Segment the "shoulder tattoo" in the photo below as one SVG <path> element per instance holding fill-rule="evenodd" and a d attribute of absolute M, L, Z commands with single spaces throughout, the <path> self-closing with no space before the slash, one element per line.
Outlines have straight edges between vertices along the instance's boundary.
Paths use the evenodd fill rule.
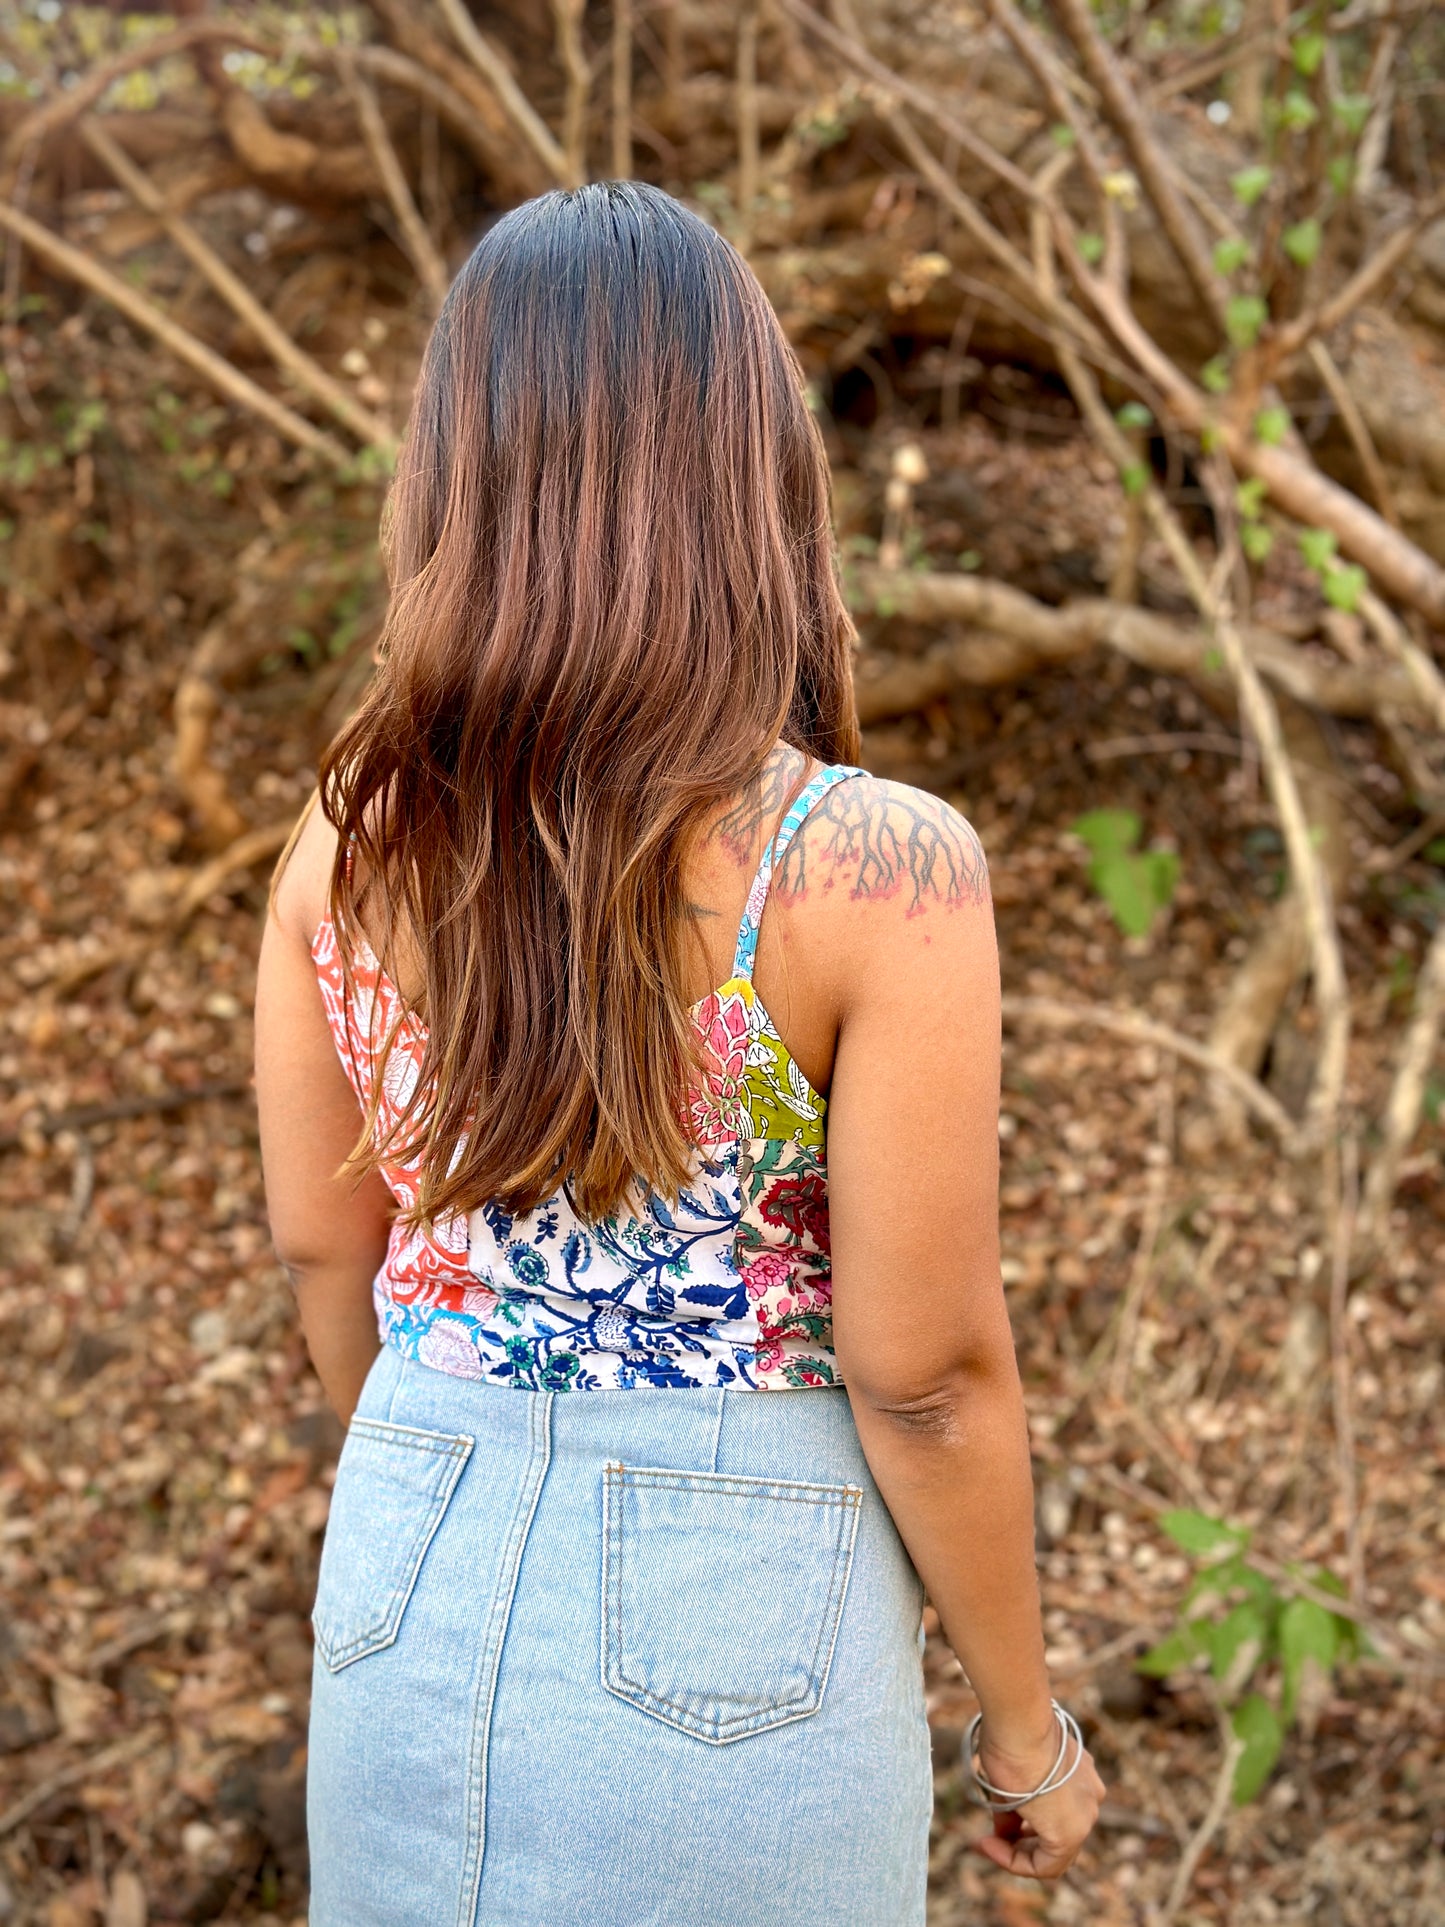
<path fill-rule="evenodd" d="M 969 824 L 939 798 L 920 791 L 867 779 L 839 784 L 825 795 L 787 850 L 776 879 L 777 888 L 792 901 L 802 897 L 815 879 L 815 865 L 849 873 L 854 898 L 889 899 L 907 891 L 910 916 L 932 905 L 951 907 L 986 904 L 990 898 L 987 864 L 980 842 Z"/>

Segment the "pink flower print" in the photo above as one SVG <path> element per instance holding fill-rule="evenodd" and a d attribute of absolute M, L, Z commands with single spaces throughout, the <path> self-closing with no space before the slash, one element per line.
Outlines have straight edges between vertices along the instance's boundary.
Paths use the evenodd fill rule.
<path fill-rule="evenodd" d="M 755 1365 L 759 1373 L 770 1373 L 778 1370 L 782 1361 L 782 1346 L 775 1341 L 760 1341 L 755 1348 Z"/>
<path fill-rule="evenodd" d="M 770 1293 L 788 1284 L 791 1280 L 792 1268 L 790 1260 L 781 1252 L 769 1249 L 760 1253 L 741 1269 L 741 1274 L 749 1300 L 755 1303 L 760 1301 Z"/>
<path fill-rule="evenodd" d="M 714 991 L 696 1008 L 695 1021 L 706 1051 L 712 1060 L 711 1073 L 734 1082 L 740 1080 L 744 1071 L 750 1026 L 748 1008 L 740 992 L 734 992 L 724 998 Z"/>
<path fill-rule="evenodd" d="M 689 1112 L 693 1135 L 700 1144 L 716 1143 L 743 1135 L 748 1121 L 742 1093 L 750 1028 L 749 1010 L 740 992 L 723 997 L 714 991 L 697 1006 L 694 1019 L 704 1051 L 701 1083 L 690 1095 Z"/>

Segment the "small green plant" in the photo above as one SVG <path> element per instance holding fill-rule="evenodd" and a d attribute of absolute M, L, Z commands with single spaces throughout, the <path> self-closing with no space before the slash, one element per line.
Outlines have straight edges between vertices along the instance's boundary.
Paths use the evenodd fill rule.
<path fill-rule="evenodd" d="M 1179 875 L 1179 857 L 1173 852 L 1159 849 L 1137 850 L 1143 823 L 1133 811 L 1104 808 L 1085 813 L 1070 826 L 1074 834 L 1080 837 L 1090 852 L 1088 873 L 1091 884 L 1108 905 L 1120 930 L 1131 936 L 1146 936 L 1160 913 L 1171 904 Z"/>
<path fill-rule="evenodd" d="M 1241 1805 L 1257 1797 L 1277 1763 L 1287 1731 L 1296 1722 L 1307 1699 L 1332 1680 L 1337 1666 L 1359 1656 L 1364 1642 L 1355 1621 L 1311 1598 L 1291 1595 L 1249 1561 L 1250 1532 L 1193 1510 L 1175 1510 L 1161 1514 L 1160 1525 L 1174 1543 L 1201 1563 L 1184 1597 L 1178 1626 L 1135 1663 L 1138 1672 L 1161 1678 L 1204 1661 L 1241 1750 L 1234 1771 L 1233 1798 Z M 1290 1570 L 1289 1578 L 1308 1582 L 1313 1592 L 1344 1598 L 1344 1588 L 1330 1572 Z"/>

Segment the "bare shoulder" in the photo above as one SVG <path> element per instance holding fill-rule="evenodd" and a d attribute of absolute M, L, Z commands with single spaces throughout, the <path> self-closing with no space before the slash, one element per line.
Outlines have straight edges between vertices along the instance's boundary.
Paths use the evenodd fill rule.
<path fill-rule="evenodd" d="M 325 911 L 337 845 L 337 833 L 320 808 L 315 793 L 306 806 L 276 871 L 273 899 L 273 915 L 288 934 L 310 945 Z"/>
<path fill-rule="evenodd" d="M 786 852 L 776 883 L 785 900 L 796 903 L 813 894 L 843 896 L 850 904 L 873 907 L 889 923 L 991 905 L 987 864 L 979 838 L 966 818 L 939 797 L 904 784 L 867 775 L 834 785 L 816 806 Z"/>

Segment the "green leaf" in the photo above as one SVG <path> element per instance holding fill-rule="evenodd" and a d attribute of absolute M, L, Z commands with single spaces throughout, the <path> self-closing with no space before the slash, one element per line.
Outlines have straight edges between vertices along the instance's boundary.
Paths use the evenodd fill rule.
<path fill-rule="evenodd" d="M 1116 419 L 1121 427 L 1132 430 L 1143 430 L 1151 426 L 1154 420 L 1152 412 L 1147 406 L 1135 400 L 1131 400 L 1122 405 L 1117 412 Z"/>
<path fill-rule="evenodd" d="M 1324 598 L 1333 608 L 1352 614 L 1356 609 L 1361 595 L 1368 586 L 1368 577 L 1364 568 L 1355 564 L 1336 563 L 1325 570 L 1322 580 Z"/>
<path fill-rule="evenodd" d="M 1088 231 L 1078 234 L 1077 241 L 1078 251 L 1083 260 L 1091 266 L 1097 264 L 1103 257 L 1105 246 L 1102 236 Z"/>
<path fill-rule="evenodd" d="M 1233 1786 L 1233 1798 L 1238 1805 L 1246 1804 L 1260 1792 L 1277 1762 L 1283 1741 L 1283 1728 L 1274 1707 L 1258 1693 L 1252 1693 L 1238 1707 L 1231 1722 L 1233 1731 L 1243 1748 L 1236 1765 Z"/>
<path fill-rule="evenodd" d="M 1242 527 L 1240 533 L 1241 546 L 1247 559 L 1256 564 L 1263 563 L 1271 553 L 1275 543 L 1274 532 L 1260 522 L 1248 522 Z"/>
<path fill-rule="evenodd" d="M 1363 131 L 1369 118 L 1372 106 L 1371 96 L 1365 94 L 1345 94 L 1333 98 L 1330 103 L 1333 114 L 1351 137 L 1357 139 Z"/>
<path fill-rule="evenodd" d="M 1102 808 L 1085 813 L 1070 825 L 1071 831 L 1083 841 L 1095 858 L 1104 858 L 1127 853 L 1137 844 L 1142 830 L 1142 819 L 1130 810 Z"/>
<path fill-rule="evenodd" d="M 1199 432 L 1201 452 L 1209 456 L 1219 449 L 1221 439 L 1218 424 L 1212 421 L 1205 421 Z"/>
<path fill-rule="evenodd" d="M 1231 1527 L 1219 1520 L 1192 1509 L 1172 1509 L 1160 1515 L 1159 1524 L 1168 1536 L 1183 1550 L 1195 1556 L 1206 1556 L 1213 1553 L 1233 1552 L 1248 1544 L 1250 1535 L 1247 1530 Z"/>
<path fill-rule="evenodd" d="M 1264 482 L 1258 478 L 1249 478 L 1237 486 L 1235 494 L 1236 506 L 1241 516 L 1248 520 L 1258 519 L 1267 488 Z"/>
<path fill-rule="evenodd" d="M 1430 863 L 1445 866 L 1445 838 L 1435 838 L 1426 844 L 1422 853 Z"/>
<path fill-rule="evenodd" d="M 1300 532 L 1298 539 L 1300 551 L 1307 565 L 1317 572 L 1322 572 L 1328 565 L 1338 546 L 1337 538 L 1332 532 L 1317 528 L 1310 528 Z"/>
<path fill-rule="evenodd" d="M 1193 1578 L 1184 1596 L 1183 1606 L 1187 1608 L 1203 1598 L 1223 1595 L 1236 1588 L 1242 1581 L 1246 1569 L 1242 1556 L 1236 1555 L 1203 1567 Z"/>
<path fill-rule="evenodd" d="M 1217 646 L 1212 646 L 1204 652 L 1202 659 L 1202 667 L 1207 674 L 1218 675 L 1225 670 L 1225 659 L 1222 651 Z"/>
<path fill-rule="evenodd" d="M 1161 907 L 1155 894 L 1152 870 L 1144 856 L 1128 855 L 1102 859 L 1090 867 L 1091 879 L 1107 903 L 1117 925 L 1125 935 L 1139 937 L 1148 933 Z"/>
<path fill-rule="evenodd" d="M 1274 406 L 1260 411 L 1255 420 L 1254 427 L 1255 438 L 1261 443 L 1268 446 L 1276 446 L 1283 442 L 1291 425 L 1291 418 L 1287 409 L 1281 406 Z"/>
<path fill-rule="evenodd" d="M 1203 1640 L 1194 1626 L 1186 1624 L 1173 1631 L 1135 1661 L 1135 1671 L 1150 1677 L 1163 1678 L 1186 1667 L 1206 1650 Z"/>
<path fill-rule="evenodd" d="M 1301 131 L 1313 125 L 1318 118 L 1318 109 L 1308 95 L 1298 89 L 1289 89 L 1279 107 L 1279 123 L 1289 131 Z"/>
<path fill-rule="evenodd" d="M 1222 1621 L 1210 1628 L 1206 1638 L 1209 1650 L 1211 1672 L 1230 1698 L 1246 1683 L 1263 1651 L 1269 1628 L 1267 1616 L 1257 1603 L 1248 1601 L 1233 1608 Z"/>
<path fill-rule="evenodd" d="M 1052 125 L 1050 129 L 1050 137 L 1055 146 L 1061 149 L 1069 149 L 1076 144 L 1076 135 L 1074 130 L 1067 122 L 1060 122 Z"/>
<path fill-rule="evenodd" d="M 1307 31 L 1298 35 L 1292 43 L 1291 51 L 1294 67 L 1304 78 L 1312 78 L 1318 70 L 1326 49 L 1326 36 L 1316 31 Z"/>
<path fill-rule="evenodd" d="M 1232 296 L 1226 304 L 1225 319 L 1226 331 L 1231 342 L 1236 348 L 1245 349 L 1254 344 L 1268 316 L 1267 304 L 1260 296 L 1253 294 Z"/>
<path fill-rule="evenodd" d="M 983 558 L 981 552 L 975 549 L 968 549 L 959 553 L 957 559 L 959 568 L 965 572 L 975 572 L 982 566 Z"/>
<path fill-rule="evenodd" d="M 1350 155 L 1335 155 L 1326 162 L 1326 178 L 1333 192 L 1342 199 L 1348 195 L 1353 185 L 1355 176 L 1355 163 Z"/>
<path fill-rule="evenodd" d="M 1281 244 L 1285 253 L 1297 266 L 1308 267 L 1318 255 L 1322 239 L 1322 229 L 1318 220 L 1311 217 L 1294 224 L 1285 230 L 1281 238 Z"/>
<path fill-rule="evenodd" d="M 1205 363 L 1200 372 L 1200 380 L 1205 389 L 1212 394 L 1221 395 L 1228 391 L 1230 380 L 1229 364 L 1223 356 L 1217 356 Z"/>
<path fill-rule="evenodd" d="M 1147 464 L 1140 462 L 1134 462 L 1125 465 L 1120 472 L 1120 481 L 1126 495 L 1132 498 L 1141 497 L 1147 489 L 1151 478 L 1151 471 Z"/>
<path fill-rule="evenodd" d="M 1157 850 L 1145 851 L 1138 860 L 1145 866 L 1156 905 L 1162 909 L 1172 903 L 1180 872 L 1180 857 L 1175 851 Z"/>
<path fill-rule="evenodd" d="M 1249 245 L 1242 237 L 1232 236 L 1220 239 L 1213 251 L 1213 261 L 1216 271 L 1226 277 L 1230 276 L 1249 260 L 1251 253 Z"/>
<path fill-rule="evenodd" d="M 1301 1682 L 1307 1662 L 1314 1661 L 1327 1676 L 1331 1672 L 1340 1650 L 1339 1618 L 1310 1599 L 1294 1598 L 1286 1604 L 1280 1615 L 1278 1634 L 1282 1673 L 1282 1713 L 1286 1724 L 1293 1718 Z"/>
<path fill-rule="evenodd" d="M 1269 186 L 1273 174 L 1269 167 L 1257 164 L 1239 171 L 1231 178 L 1231 188 L 1235 198 L 1243 205 L 1251 206 L 1258 202 Z"/>

